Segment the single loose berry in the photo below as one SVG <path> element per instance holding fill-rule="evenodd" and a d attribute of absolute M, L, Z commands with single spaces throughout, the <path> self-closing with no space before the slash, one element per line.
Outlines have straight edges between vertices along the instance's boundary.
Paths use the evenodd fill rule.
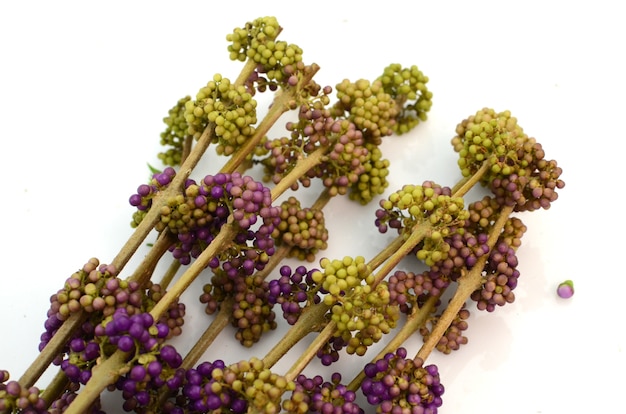
<path fill-rule="evenodd" d="M 572 297 L 574 293 L 574 289 L 573 282 L 572 280 L 566 280 L 558 285 L 557 289 L 557 293 L 559 297 L 566 299 L 568 299 Z"/>

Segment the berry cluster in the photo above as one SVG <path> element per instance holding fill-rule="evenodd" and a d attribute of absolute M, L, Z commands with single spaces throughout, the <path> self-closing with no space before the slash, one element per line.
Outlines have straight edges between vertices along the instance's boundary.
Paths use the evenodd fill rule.
<path fill-rule="evenodd" d="M 362 133 L 355 124 L 345 119 L 333 117 L 330 111 L 326 106 L 329 100 L 327 95 L 332 89 L 326 86 L 321 96 L 300 105 L 297 122 L 287 122 L 286 129 L 291 132 L 290 137 L 283 137 L 266 141 L 265 146 L 268 152 L 268 156 L 260 161 L 265 168 L 265 179 L 277 183 L 292 170 L 299 160 L 320 148 L 327 149 L 318 163 L 299 178 L 299 183 L 306 187 L 310 186 L 312 179 L 319 178 L 332 196 L 339 194 L 346 194 L 351 186 L 358 183 L 360 174 L 365 173 L 365 164 L 368 160 L 368 151 L 365 145 Z M 297 182 L 290 187 L 295 190 L 299 186 Z"/>
<path fill-rule="evenodd" d="M 423 366 L 423 362 L 419 359 L 407 359 L 406 349 L 399 348 L 395 353 L 388 353 L 382 358 L 365 366 L 364 371 L 366 377 L 362 383 L 361 389 L 370 404 L 377 406 L 377 413 L 416 412 L 426 412 L 436 414 L 438 409 L 442 404 L 441 396 L 444 392 L 444 388 L 440 381 L 437 365 Z"/>
<path fill-rule="evenodd" d="M 311 262 L 315 259 L 315 254 L 319 251 L 327 248 L 328 232 L 325 225 L 324 215 L 322 209 L 310 208 L 302 208 L 299 201 L 296 197 L 292 196 L 280 204 L 280 221 L 275 227 L 272 235 L 277 246 L 285 245 L 290 247 L 289 253 L 289 257 L 294 257 Z"/>
<path fill-rule="evenodd" d="M 282 29 L 279 24 L 276 18 L 272 16 L 265 16 L 246 23 L 243 28 L 236 27 L 232 33 L 227 35 L 225 39 L 229 42 L 228 49 L 231 60 L 238 60 L 243 62 L 248 58 L 248 54 L 256 54 L 256 49 L 260 45 L 276 39 Z"/>
<path fill-rule="evenodd" d="M 339 360 L 340 355 L 339 353 L 342 349 L 346 347 L 346 343 L 343 336 L 333 336 L 321 346 L 316 353 L 316 356 L 324 366 L 329 366 L 333 363 Z"/>
<path fill-rule="evenodd" d="M 197 257 L 216 236 L 231 214 L 237 227 L 238 232 L 229 248 L 211 262 L 211 267 L 216 268 L 221 260 L 226 262 L 226 269 L 236 274 L 239 268 L 245 269 L 249 274 L 255 269 L 262 269 L 274 251 L 274 241 L 271 235 L 280 212 L 279 208 L 270 206 L 272 202 L 270 189 L 248 176 L 243 176 L 236 172 L 231 174 L 220 173 L 206 176 L 199 182 L 188 178 L 182 193 L 168 199 L 166 204 L 161 208 L 159 221 L 155 227 L 159 232 L 167 229 L 177 236 L 177 241 L 170 248 L 174 257 L 184 264 L 190 263 L 192 257 Z M 151 185 L 142 185 L 138 187 L 138 193 L 132 196 L 129 202 L 143 212 L 151 207 L 153 197 L 161 191 L 159 178 L 166 172 L 154 176 Z"/>
<path fill-rule="evenodd" d="M 470 314 L 469 310 L 462 308 L 457 314 L 436 345 L 435 349 L 445 354 L 450 354 L 451 352 L 459 349 L 461 345 L 467 344 L 468 338 L 462 334 L 468 327 L 467 319 L 469 318 Z M 439 319 L 439 316 L 435 316 L 430 319 L 428 323 L 422 326 L 419 331 L 425 341 L 427 340 L 431 333 L 430 329 L 436 325 Z"/>
<path fill-rule="evenodd" d="M 204 285 L 202 294 L 199 299 L 201 303 L 205 304 L 205 310 L 206 314 L 212 314 L 221 308 L 221 304 L 228 298 L 232 298 L 233 304 L 231 312 L 231 320 L 233 327 L 237 328 L 235 336 L 243 346 L 250 347 L 261 339 L 262 334 L 276 328 L 275 314 L 272 308 L 275 303 L 272 299 L 270 285 L 261 277 L 257 275 L 249 275 L 241 272 L 234 277 L 222 269 L 213 269 L 213 275 L 210 283 Z"/>
<path fill-rule="evenodd" d="M 130 224 L 132 228 L 136 228 L 141 222 L 152 205 L 153 199 L 164 189 L 169 185 L 176 174 L 176 170 L 171 167 L 166 167 L 162 172 L 153 172 L 150 182 L 147 184 L 142 184 L 137 187 L 137 192 L 129 197 L 129 201 L 130 205 L 137 208 L 137 211 L 133 213 L 133 219 Z"/>
<path fill-rule="evenodd" d="M 248 59 L 256 64 L 256 68 L 246 81 L 246 87 L 252 94 L 257 90 L 262 93 L 267 90 L 275 91 L 281 86 L 296 86 L 300 80 L 299 75 L 304 72 L 304 65 L 302 61 L 303 50 L 296 45 L 275 39 L 282 29 L 274 17 L 262 17 L 246 23 L 243 28 L 236 28 L 226 38 L 229 43 L 228 48 L 231 60 L 237 60 L 242 62 Z"/>
<path fill-rule="evenodd" d="M 291 267 L 285 265 L 280 267 L 280 278 L 271 280 L 268 285 L 268 300 L 271 305 L 280 304 L 283 316 L 288 323 L 292 325 L 296 322 L 304 308 L 313 304 L 321 303 L 321 298 L 320 294 L 327 293 L 318 288 L 312 278 L 313 273 L 319 271 L 316 269 L 308 270 L 303 266 L 298 266 L 292 271 Z"/>
<path fill-rule="evenodd" d="M 483 108 L 457 125 L 456 134 L 451 140 L 453 148 L 459 155 L 458 165 L 461 169 L 462 175 L 466 177 L 475 174 L 481 167 L 484 162 L 488 162 L 490 166 L 488 173 L 482 178 L 482 184 L 488 184 L 494 178 L 498 176 L 506 176 L 516 171 L 517 151 L 527 138 L 523 130 L 517 123 L 517 119 L 511 115 L 510 111 L 497 112 L 490 108 Z"/>
<path fill-rule="evenodd" d="M 49 409 L 45 412 L 48 414 L 60 414 L 64 412 L 67 408 L 74 400 L 77 396 L 80 388 L 80 384 L 76 383 L 70 383 L 66 388 L 66 390 L 55 400 L 51 403 Z M 105 410 L 103 412 L 100 400 L 98 398 L 91 406 L 85 414 L 105 414 Z"/>
<path fill-rule="evenodd" d="M 431 181 L 426 181 L 421 185 L 404 185 L 402 189 L 391 194 L 387 200 L 381 200 L 379 204 L 381 208 L 377 210 L 375 224 L 381 233 L 385 233 L 389 227 L 397 229 L 398 233 L 407 238 L 418 224 L 428 224 L 432 230 L 424 238 L 416 252 L 417 258 L 423 261 L 429 266 L 447 258 L 450 246 L 445 239 L 462 229 L 468 216 L 468 212 L 464 208 L 464 200 L 460 197 L 452 197 L 450 188 L 441 186 Z"/>
<path fill-rule="evenodd" d="M 430 274 L 439 279 L 445 279 L 449 281 L 456 281 L 466 269 L 472 268 L 476 263 L 478 259 L 490 251 L 487 242 L 489 236 L 485 233 L 473 233 L 469 231 L 461 233 L 456 233 L 446 238 L 445 241 L 450 247 L 445 259 L 435 263 L 430 267 Z M 464 227 L 467 231 L 468 226 Z"/>
<path fill-rule="evenodd" d="M 160 135 L 160 144 L 169 148 L 166 151 L 158 153 L 157 156 L 164 165 L 169 166 L 178 166 L 182 164 L 183 149 L 185 140 L 189 135 L 188 130 L 189 126 L 185 118 L 185 110 L 187 103 L 192 99 L 189 95 L 178 100 L 175 106 L 168 111 L 168 116 L 163 119 L 166 128 Z"/>
<path fill-rule="evenodd" d="M 471 299 L 477 302 L 477 306 L 479 310 L 485 310 L 492 312 L 496 306 L 502 306 L 515 300 L 514 290 L 517 284 L 520 273 L 517 269 L 518 261 L 515 250 L 504 242 L 499 242 L 490 253 L 489 258 L 485 266 L 484 271 L 486 273 L 482 287 L 471 295 Z"/>
<path fill-rule="evenodd" d="M 169 413 L 201 413 L 212 412 L 245 413 L 249 410 L 271 414 L 280 412 L 282 395 L 287 391 L 295 390 L 295 382 L 286 380 L 285 378 L 270 371 L 260 359 L 253 358 L 228 365 L 219 359 L 214 362 L 203 362 L 195 368 L 187 370 L 184 383 L 181 388 L 181 395 L 173 402 L 166 403 L 164 410 Z"/>
<path fill-rule="evenodd" d="M 39 414 L 48 413 L 45 400 L 40 397 L 40 390 L 36 387 L 23 388 L 17 381 L 10 380 L 9 372 L 5 370 L 0 370 L 0 413 L 11 413 L 13 412 Z"/>
<path fill-rule="evenodd" d="M 363 134 L 366 140 L 378 145 L 382 142 L 382 138 L 393 133 L 400 110 L 390 94 L 385 91 L 385 86 L 381 80 L 371 82 L 365 79 L 360 79 L 355 82 L 345 79 L 335 87 L 338 101 L 332 106 L 332 114 L 339 118 L 345 118 L 351 121 Z"/>
<path fill-rule="evenodd" d="M 390 294 L 386 282 L 382 281 L 374 289 L 369 285 L 360 285 L 355 287 L 341 297 L 340 303 L 331 306 L 331 319 L 337 324 L 336 336 L 341 336 L 346 345 L 346 353 L 351 354 L 364 355 L 369 346 L 379 341 L 396 326 L 400 313 L 399 307 L 390 302 Z"/>
<path fill-rule="evenodd" d="M 337 259 L 331 260 L 323 257 L 320 261 L 321 270 L 314 271 L 311 277 L 313 282 L 320 286 L 323 291 L 328 292 L 323 299 L 324 303 L 331 306 L 339 302 L 342 296 L 350 292 L 350 290 L 362 285 L 373 285 L 374 277 L 370 268 L 365 262 L 364 257 L 360 256 L 353 258 L 346 255 L 342 260 Z"/>
<path fill-rule="evenodd" d="M 133 315 L 149 312 L 165 293 L 160 285 L 149 282 L 143 288 L 137 282 L 118 279 L 114 266 L 101 264 L 93 257 L 83 267 L 68 278 L 63 289 L 51 296 L 47 320 L 44 325 L 46 331 L 41 335 L 39 349 L 43 350 L 65 321 L 71 314 L 82 311 L 87 313 L 87 318 L 63 348 L 60 354 L 54 358 L 53 363 L 60 366 L 71 383 L 84 384 L 91 378 L 91 371 L 100 357 L 110 355 L 111 349 L 104 350 L 98 337 L 98 331 L 102 329 L 102 323 L 117 313 Z M 184 304 L 174 301 L 158 322 L 161 332 L 153 342 L 161 343 L 168 339 L 181 334 L 184 322 L 185 308 Z M 122 339 L 122 348 L 129 344 L 128 339 Z"/>
<path fill-rule="evenodd" d="M 104 320 L 101 324 L 96 326 L 94 334 L 100 346 L 102 356 L 112 355 L 116 349 L 130 354 L 132 359 L 129 363 L 129 371 L 116 381 L 115 387 L 122 392 L 122 396 L 125 401 L 123 407 L 127 411 L 137 410 L 149 406 L 156 396 L 161 387 L 166 386 L 170 389 L 176 389 L 181 385 L 184 372 L 180 367 L 182 363 L 182 357 L 172 345 L 162 345 L 163 341 L 169 336 L 169 328 L 167 324 L 155 321 L 149 313 L 137 313 L 130 316 L 124 308 L 119 308 L 115 313 Z"/>
<path fill-rule="evenodd" d="M 401 108 L 399 113 L 396 118 L 396 122 L 392 127 L 394 133 L 399 135 L 409 131 L 419 124 L 420 121 L 425 121 L 428 113 L 432 105 L 432 94 L 425 85 L 429 79 L 415 65 L 408 68 L 404 68 L 399 64 L 392 64 L 384 69 L 383 75 L 379 78 L 382 83 L 384 91 L 391 95 L 397 106 Z"/>
<path fill-rule="evenodd" d="M 390 294 L 386 282 L 382 282 L 373 287 L 374 277 L 369 267 L 362 256 L 354 258 L 345 256 L 342 260 L 330 260 L 324 257 L 320 262 L 323 271 L 314 271 L 310 278 L 327 293 L 323 298 L 323 302 L 330 307 L 330 319 L 335 322 L 337 327 L 334 336 L 342 339 L 348 353 L 362 355 L 366 352 L 367 347 L 377 342 L 396 325 L 400 313 L 398 307 L 390 303 Z"/>
<path fill-rule="evenodd" d="M 358 202 L 363 205 L 368 204 L 375 197 L 382 194 L 389 185 L 387 178 L 389 171 L 389 167 L 390 163 L 388 159 L 384 159 L 380 148 L 372 143 L 366 141 L 365 148 L 367 151 L 367 156 L 363 164 L 364 169 L 363 173 L 359 175 L 358 181 L 352 184 L 349 193 L 349 198 Z"/>
<path fill-rule="evenodd" d="M 364 411 L 359 406 L 356 400 L 356 393 L 350 390 L 344 385 L 341 384 L 341 375 L 338 373 L 332 373 L 330 381 L 326 381 L 319 375 L 309 378 L 303 375 L 299 375 L 296 381 L 295 389 L 292 394 L 291 398 L 283 402 L 283 409 L 287 412 L 297 414 L 317 413 L 322 414 L 364 414 Z"/>
<path fill-rule="evenodd" d="M 254 126 L 257 122 L 256 109 L 257 103 L 250 92 L 242 85 L 235 85 L 219 74 L 215 74 L 212 80 L 196 94 L 196 99 L 185 102 L 184 116 L 188 126 L 187 133 L 197 140 L 209 125 L 213 131 L 212 142 L 217 143 L 216 152 L 221 155 L 230 155 L 245 143 L 247 139 L 253 135 L 255 131 Z"/>
<path fill-rule="evenodd" d="M 390 303 L 399 307 L 400 311 L 408 315 L 412 313 L 415 309 L 419 309 L 429 297 L 438 295 L 449 285 L 449 281 L 436 272 L 429 270 L 419 274 L 408 272 L 401 270 L 397 270 L 388 278 L 388 286 L 390 297 Z"/>
<path fill-rule="evenodd" d="M 496 196 L 498 203 L 515 206 L 515 211 L 530 211 L 542 208 L 546 209 L 558 198 L 557 191 L 565 186 L 564 181 L 559 178 L 563 171 L 554 160 L 546 160 L 543 148 L 534 138 L 529 137 L 517 123 L 517 119 L 511 116 L 510 111 L 497 112 L 490 108 L 484 108 L 457 125 L 456 134 L 451 141 L 454 149 L 459 155 L 458 164 L 463 175 L 467 177 L 475 174 L 485 162 L 490 167 L 481 178 L 481 184 L 490 188 Z"/>
<path fill-rule="evenodd" d="M 243 346 L 250 347 L 255 343 L 259 341 L 263 333 L 267 332 L 276 328 L 275 314 L 272 309 L 273 305 L 269 299 L 269 288 L 268 283 L 259 276 L 244 276 L 235 283 L 233 314 L 232 312 L 233 324 L 237 329 L 235 336 Z"/>

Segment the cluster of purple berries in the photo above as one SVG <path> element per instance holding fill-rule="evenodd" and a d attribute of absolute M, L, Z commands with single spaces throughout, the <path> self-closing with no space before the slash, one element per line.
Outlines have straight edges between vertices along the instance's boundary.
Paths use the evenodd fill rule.
<path fill-rule="evenodd" d="M 436 365 L 423 366 L 423 361 L 416 359 L 407 359 L 406 349 L 399 347 L 395 353 L 388 353 L 382 358 L 365 366 L 364 371 L 366 378 L 362 381 L 361 390 L 371 405 L 377 406 L 377 412 L 384 413 L 409 412 L 419 412 L 436 414 L 438 409 L 442 404 L 442 396 L 444 392 L 444 387 L 440 381 L 438 369 Z"/>
<path fill-rule="evenodd" d="M 321 302 L 321 295 L 326 291 L 317 287 L 311 276 L 317 269 L 308 270 L 305 266 L 298 266 L 294 269 L 286 265 L 280 267 L 280 277 L 269 282 L 268 287 L 269 291 L 268 300 L 271 305 L 279 304 L 283 313 L 284 318 L 291 325 L 295 324 L 303 309 L 307 306 Z"/>
<path fill-rule="evenodd" d="M 183 381 L 184 370 L 179 369 L 182 363 L 182 357 L 172 345 L 162 345 L 162 340 L 169 335 L 169 328 L 166 323 L 155 322 L 154 318 L 148 313 L 138 313 L 131 316 L 121 307 L 112 316 L 96 327 L 95 336 L 100 342 L 100 346 L 108 356 L 116 349 L 131 355 L 133 363 L 128 372 L 116 381 L 115 387 L 122 392 L 124 402 L 123 407 L 126 412 L 149 406 L 161 388 L 165 386 L 172 390 L 178 389 Z"/>

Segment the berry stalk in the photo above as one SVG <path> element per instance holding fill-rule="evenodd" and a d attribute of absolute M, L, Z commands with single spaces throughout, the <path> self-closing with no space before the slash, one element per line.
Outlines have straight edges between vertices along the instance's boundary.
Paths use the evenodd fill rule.
<path fill-rule="evenodd" d="M 459 278 L 457 288 L 445 310 L 439 318 L 433 329 L 423 345 L 417 353 L 415 358 L 420 358 L 425 361 L 444 334 L 458 313 L 470 297 L 483 283 L 483 277 L 482 273 L 489 255 L 485 254 L 479 258 L 475 266 L 464 274 Z M 496 221 L 490 231 L 487 243 L 491 251 L 493 249 L 502 231 L 514 210 L 514 206 L 503 206 Z"/>

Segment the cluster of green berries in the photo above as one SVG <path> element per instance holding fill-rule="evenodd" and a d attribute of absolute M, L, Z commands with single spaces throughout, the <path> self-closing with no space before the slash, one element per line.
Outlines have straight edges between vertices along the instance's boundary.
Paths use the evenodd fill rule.
<path fill-rule="evenodd" d="M 432 229 L 427 234 L 416 253 L 417 258 L 423 261 L 429 266 L 446 259 L 451 246 L 446 242 L 446 238 L 457 232 L 463 232 L 463 227 L 469 214 L 464 208 L 464 200 L 460 197 L 452 197 L 450 188 L 441 186 L 431 181 L 427 181 L 420 185 L 405 185 L 399 190 L 389 195 L 387 199 L 381 200 L 379 204 L 381 208 L 377 210 L 375 223 L 381 232 L 386 232 L 389 227 L 397 229 L 399 234 L 407 238 L 417 225 L 426 224 Z"/>
<path fill-rule="evenodd" d="M 352 184 L 350 188 L 349 199 L 357 201 L 362 205 L 366 205 L 376 197 L 384 193 L 389 184 L 387 177 L 389 174 L 389 167 L 390 163 L 388 159 L 383 158 L 383 154 L 379 147 L 367 141 L 364 146 L 367 151 L 366 158 L 363 163 L 364 170 L 358 177 L 358 181 Z"/>
<path fill-rule="evenodd" d="M 320 261 L 321 270 L 317 270 L 311 275 L 312 281 L 329 293 L 322 299 L 326 305 L 331 306 L 339 302 L 340 298 L 352 289 L 363 284 L 372 285 L 374 281 L 374 276 L 370 268 L 365 261 L 364 257 L 360 256 L 354 257 L 345 256 L 342 260 L 323 258 Z"/>
<path fill-rule="evenodd" d="M 362 131 L 365 139 L 378 145 L 382 142 L 382 137 L 391 135 L 397 122 L 397 117 L 400 110 L 390 94 L 386 92 L 382 80 L 371 81 L 364 79 L 360 79 L 355 82 L 345 79 L 336 85 L 337 101 L 332 108 L 332 114 L 337 117 L 348 119 L 355 124 L 358 129 Z"/>
<path fill-rule="evenodd" d="M 192 99 L 189 95 L 178 100 L 175 106 L 168 111 L 168 116 L 163 119 L 166 128 L 160 135 L 160 144 L 168 149 L 157 154 L 158 158 L 164 165 L 173 167 L 181 165 L 183 155 L 185 139 L 190 136 L 189 131 L 189 126 L 185 117 L 185 110 L 187 103 Z"/>
<path fill-rule="evenodd" d="M 282 29 L 274 17 L 262 17 L 246 23 L 243 28 L 236 28 L 225 38 L 229 42 L 228 49 L 230 60 L 243 62 L 249 59 L 257 64 L 257 70 L 254 75 L 253 83 L 258 84 L 257 89 L 263 91 L 268 87 L 274 91 L 278 85 L 294 85 L 298 80 L 292 69 L 302 62 L 303 51 L 299 46 L 275 39 Z"/>
<path fill-rule="evenodd" d="M 428 89 L 426 85 L 429 79 L 414 65 L 406 69 L 397 63 L 392 64 L 385 68 L 383 74 L 379 79 L 382 83 L 384 90 L 396 101 L 396 105 L 401 108 L 399 113 L 396 118 L 396 122 L 392 127 L 394 133 L 400 135 L 411 130 L 421 122 L 427 120 L 427 114 L 430 110 L 432 105 L 432 98 L 433 94 Z"/>
<path fill-rule="evenodd" d="M 358 285 L 342 296 L 338 302 L 331 307 L 331 320 L 336 323 L 337 329 L 335 336 L 341 336 L 348 354 L 364 355 L 369 346 L 380 341 L 384 335 L 388 333 L 395 327 L 400 316 L 399 307 L 391 302 L 389 290 L 386 282 L 382 281 L 373 288 L 369 285 Z"/>
<path fill-rule="evenodd" d="M 287 380 L 282 376 L 271 371 L 262 360 L 253 357 L 251 360 L 245 360 L 229 365 L 221 373 L 217 372 L 212 377 L 219 380 L 224 391 L 233 393 L 246 401 L 248 409 L 257 410 L 254 412 L 261 412 L 269 414 L 281 412 L 282 395 L 288 391 L 293 391 L 295 388 L 295 382 Z"/>
<path fill-rule="evenodd" d="M 341 337 L 348 353 L 362 355 L 366 352 L 367 347 L 377 342 L 396 325 L 400 312 L 398 307 L 390 303 L 390 296 L 386 281 L 382 282 L 373 287 L 374 276 L 362 256 L 352 257 L 346 256 L 341 260 L 324 258 L 320 260 L 321 270 L 314 271 L 310 278 L 327 293 L 322 300 L 330 309 L 330 319 L 335 322 L 337 327 L 335 336 Z"/>
<path fill-rule="evenodd" d="M 236 27 L 232 33 L 226 36 L 226 40 L 230 43 L 228 47 L 231 60 L 245 61 L 248 57 L 248 50 L 254 51 L 256 47 L 260 44 L 275 40 L 282 29 L 279 24 L 276 18 L 271 16 L 265 16 L 246 23 L 243 28 Z"/>
<path fill-rule="evenodd" d="M 245 86 L 232 84 L 228 78 L 223 77 L 219 74 L 215 74 L 212 80 L 196 94 L 195 100 L 189 100 L 185 102 L 185 120 L 188 125 L 187 133 L 197 139 L 201 136 L 207 126 L 211 125 L 213 133 L 212 142 L 217 144 L 216 152 L 221 155 L 230 155 L 241 146 L 255 133 L 254 125 L 257 121 L 256 109 L 257 103 L 252 94 L 246 90 Z"/>
<path fill-rule="evenodd" d="M 296 257 L 300 260 L 313 261 L 317 252 L 327 248 L 328 231 L 325 225 L 324 215 L 322 209 L 308 208 L 302 208 L 300 202 L 295 196 L 291 196 L 284 201 L 279 205 L 281 210 L 279 215 L 280 221 L 274 228 L 272 235 L 277 246 L 283 245 L 290 246 L 289 257 Z"/>
<path fill-rule="evenodd" d="M 451 141 L 453 148 L 459 155 L 458 164 L 461 170 L 462 175 L 466 177 L 474 174 L 480 169 L 484 162 L 488 162 L 490 167 L 488 172 L 481 181 L 486 184 L 496 177 L 506 176 L 517 171 L 517 151 L 521 144 L 528 138 L 517 122 L 517 118 L 513 117 L 509 111 L 497 112 L 490 108 L 483 108 L 457 125 L 456 134 Z"/>

